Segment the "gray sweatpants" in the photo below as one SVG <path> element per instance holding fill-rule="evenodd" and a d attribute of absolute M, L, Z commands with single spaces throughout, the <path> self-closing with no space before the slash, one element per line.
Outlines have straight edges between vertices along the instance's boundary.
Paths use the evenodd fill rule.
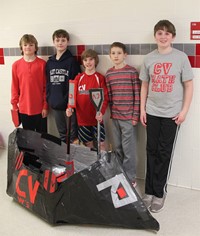
<path fill-rule="evenodd" d="M 113 119 L 112 122 L 112 127 L 114 146 L 114 151 L 121 161 L 124 169 L 130 181 L 134 180 L 136 176 L 136 127 L 132 125 L 132 121 L 130 120 L 119 120 Z"/>

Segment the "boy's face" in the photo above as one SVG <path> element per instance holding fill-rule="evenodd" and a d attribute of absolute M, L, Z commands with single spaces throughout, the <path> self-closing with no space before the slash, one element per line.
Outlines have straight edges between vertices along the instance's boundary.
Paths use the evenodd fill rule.
<path fill-rule="evenodd" d="M 96 71 L 95 70 L 95 59 L 91 57 L 86 57 L 88 58 L 83 59 L 83 65 L 85 69 L 86 74 L 88 72 Z"/>
<path fill-rule="evenodd" d="M 158 46 L 158 48 L 160 48 L 167 49 L 165 48 L 171 47 L 171 43 L 172 43 L 175 37 L 173 37 L 172 33 L 168 32 L 165 30 L 158 30 L 155 34 L 155 40 Z"/>
<path fill-rule="evenodd" d="M 55 37 L 53 42 L 55 47 L 57 51 L 62 52 L 63 52 L 67 49 L 68 43 L 68 42 L 67 38 L 61 37 Z"/>
<path fill-rule="evenodd" d="M 30 42 L 28 43 L 22 42 L 22 46 L 21 46 L 23 53 L 23 55 L 30 56 L 31 56 L 35 55 L 36 49 L 35 44 Z"/>
<path fill-rule="evenodd" d="M 127 55 L 128 54 L 124 53 L 123 49 L 119 47 L 112 47 L 110 51 L 110 57 L 113 63 L 118 66 L 124 63 L 124 61 Z"/>

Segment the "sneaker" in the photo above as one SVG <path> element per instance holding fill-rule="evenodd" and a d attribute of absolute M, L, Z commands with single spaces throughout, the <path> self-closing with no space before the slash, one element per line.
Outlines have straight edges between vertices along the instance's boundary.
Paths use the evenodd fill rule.
<path fill-rule="evenodd" d="M 164 207 L 164 203 L 165 201 L 166 195 L 165 195 L 161 198 L 160 198 L 153 196 L 152 205 L 151 203 L 150 211 L 154 213 L 157 213 L 161 211 L 161 209 L 162 211 Z"/>
<path fill-rule="evenodd" d="M 152 203 L 153 198 L 154 196 L 153 195 L 145 194 L 142 198 L 142 200 L 144 204 L 147 208 L 150 208 Z"/>

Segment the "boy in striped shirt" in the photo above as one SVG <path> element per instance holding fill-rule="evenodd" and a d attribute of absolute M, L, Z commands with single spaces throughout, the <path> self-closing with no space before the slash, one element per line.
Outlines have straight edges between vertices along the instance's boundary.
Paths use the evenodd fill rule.
<path fill-rule="evenodd" d="M 113 61 L 114 66 L 107 71 L 105 77 L 108 90 L 109 99 L 109 103 L 112 121 L 112 129 L 115 152 L 121 161 L 125 171 L 127 175 L 135 188 L 136 186 L 136 126 L 139 120 L 140 110 L 140 83 L 139 76 L 137 70 L 133 67 L 125 63 L 125 59 L 127 55 L 126 46 L 122 43 L 118 42 L 114 42 L 110 47 L 110 56 L 112 63 Z"/>

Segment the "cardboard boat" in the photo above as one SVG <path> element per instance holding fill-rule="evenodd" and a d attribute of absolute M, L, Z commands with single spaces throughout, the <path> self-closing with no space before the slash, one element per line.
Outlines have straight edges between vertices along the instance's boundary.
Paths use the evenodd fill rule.
<path fill-rule="evenodd" d="M 101 154 L 101 158 L 97 159 L 97 153 L 79 145 L 70 145 L 70 154 L 67 154 L 67 145 L 54 136 L 46 134 L 42 134 L 32 131 L 16 128 L 9 136 L 8 158 L 7 181 L 7 194 L 20 204 L 52 225 L 67 224 L 87 224 L 104 225 L 134 229 L 159 230 L 159 224 L 152 216 L 143 203 L 137 192 L 132 186 L 121 165 L 114 153 L 105 152 Z"/>

